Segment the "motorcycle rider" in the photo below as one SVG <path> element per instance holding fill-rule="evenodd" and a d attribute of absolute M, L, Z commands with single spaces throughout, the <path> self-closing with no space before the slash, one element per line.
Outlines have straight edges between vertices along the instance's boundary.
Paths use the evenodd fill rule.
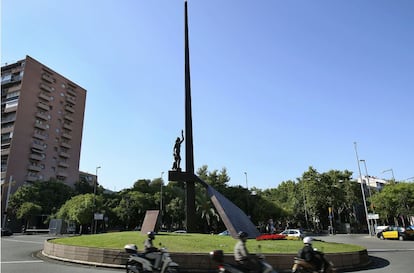
<path fill-rule="evenodd" d="M 237 238 L 239 239 L 234 248 L 234 257 L 235 261 L 240 268 L 241 269 L 246 272 L 256 271 L 257 273 L 259 267 L 257 263 L 257 260 L 251 259 L 253 258 L 248 256 L 250 256 L 248 251 L 246 247 L 246 243 L 248 235 L 249 234 L 243 231 L 239 231 Z"/>
<path fill-rule="evenodd" d="M 299 253 L 299 257 L 309 263 L 316 269 L 321 272 L 324 272 L 325 263 L 321 256 L 314 249 L 312 245 L 313 238 L 311 237 L 305 237 L 303 240 L 304 246 L 300 252 Z"/>
<path fill-rule="evenodd" d="M 154 261 L 153 264 L 154 268 L 159 268 L 159 265 L 161 257 L 162 256 L 160 252 L 159 254 L 159 249 L 153 246 L 153 241 L 155 238 L 155 233 L 152 231 L 151 231 L 147 233 L 148 238 L 145 240 L 144 245 L 144 253 L 146 258 Z"/>

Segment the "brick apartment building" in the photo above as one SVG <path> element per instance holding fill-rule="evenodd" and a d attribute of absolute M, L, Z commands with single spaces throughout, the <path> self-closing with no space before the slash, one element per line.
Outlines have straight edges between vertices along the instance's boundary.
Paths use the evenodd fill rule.
<path fill-rule="evenodd" d="M 39 180 L 57 179 L 71 186 L 79 180 L 79 166 L 83 126 L 86 95 L 86 90 L 68 79 L 27 55 L 26 58 L 15 63 L 1 66 L 1 173 L 2 195 L 2 213 L 4 209 L 10 182 L 10 193 L 15 192 L 20 186 Z"/>

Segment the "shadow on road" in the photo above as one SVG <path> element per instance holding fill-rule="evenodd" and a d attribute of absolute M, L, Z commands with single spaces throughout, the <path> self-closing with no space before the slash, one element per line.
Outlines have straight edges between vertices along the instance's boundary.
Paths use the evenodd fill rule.
<path fill-rule="evenodd" d="M 363 271 L 369 270 L 373 270 L 381 268 L 384 268 L 390 265 L 390 263 L 388 260 L 370 255 L 369 258 L 371 262 L 370 263 L 370 264 L 365 267 L 364 267 L 357 269 L 343 270 L 340 272 L 357 272 L 361 270 L 365 270 Z"/>

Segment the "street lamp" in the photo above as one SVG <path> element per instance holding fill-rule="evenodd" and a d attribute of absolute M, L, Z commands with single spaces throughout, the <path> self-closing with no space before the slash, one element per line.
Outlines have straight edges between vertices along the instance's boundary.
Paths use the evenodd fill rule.
<path fill-rule="evenodd" d="M 247 207 L 247 214 L 249 217 L 249 196 L 248 183 L 247 172 L 244 172 L 245 176 L 246 186 L 247 191 L 246 195 Z"/>
<path fill-rule="evenodd" d="M 161 227 L 162 229 L 162 224 L 163 224 L 162 220 L 163 212 L 163 177 L 164 171 L 162 171 L 161 174 L 161 178 L 160 185 L 161 183 L 160 190 L 160 213 L 161 223 Z"/>
<path fill-rule="evenodd" d="M 360 161 L 364 163 L 366 178 L 367 178 L 366 182 L 367 180 L 368 192 L 371 199 L 370 181 L 368 180 L 370 180 L 367 169 L 366 162 L 365 160 L 361 159 Z"/>
<path fill-rule="evenodd" d="M 395 183 L 395 179 L 393 169 L 391 169 L 393 168 L 382 171 L 382 173 L 389 172 L 393 173 L 392 174 L 392 178 Z"/>
<path fill-rule="evenodd" d="M 92 225 L 91 232 L 96 233 L 96 228 L 95 211 L 95 205 L 96 195 L 96 191 L 98 176 L 98 169 L 102 168 L 99 166 L 97 167 L 96 167 L 94 183 L 93 200 L 93 220 Z"/>
<path fill-rule="evenodd" d="M 358 143 L 354 142 L 354 148 L 355 150 L 358 167 L 359 174 L 361 181 L 361 190 L 363 199 L 363 203 L 365 211 L 366 216 L 366 220 L 368 228 L 368 232 L 370 236 L 372 236 L 371 231 L 370 225 L 368 217 L 368 212 L 366 204 L 365 192 L 364 191 L 362 175 L 360 165 L 360 161 L 358 155 L 357 148 L 357 144 Z"/>

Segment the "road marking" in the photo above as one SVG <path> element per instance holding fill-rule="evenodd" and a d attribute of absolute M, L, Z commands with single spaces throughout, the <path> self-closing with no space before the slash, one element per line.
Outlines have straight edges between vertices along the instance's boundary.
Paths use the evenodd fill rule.
<path fill-rule="evenodd" d="M 414 249 L 367 249 L 368 252 L 399 252 L 410 251 L 414 251 Z"/>
<path fill-rule="evenodd" d="M 2 261 L 1 264 L 13 264 L 28 263 L 42 263 L 45 261 L 39 260 L 28 260 L 24 261 Z"/>
<path fill-rule="evenodd" d="M 9 241 L 18 242 L 27 243 L 38 244 L 42 244 L 43 246 L 44 242 L 32 241 L 19 240 L 11 239 L 2 239 L 5 241 Z"/>

